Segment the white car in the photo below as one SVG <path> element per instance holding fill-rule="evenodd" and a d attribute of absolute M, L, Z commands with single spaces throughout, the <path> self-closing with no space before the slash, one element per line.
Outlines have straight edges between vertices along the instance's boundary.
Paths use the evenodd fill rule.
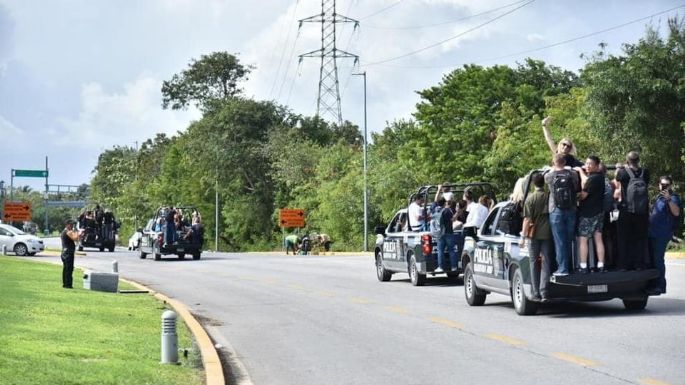
<path fill-rule="evenodd" d="M 132 234 L 128 241 L 128 250 L 134 250 L 139 249 L 141 240 L 142 238 L 142 231 L 137 231 Z"/>
<path fill-rule="evenodd" d="M 34 235 L 28 234 L 17 228 L 6 224 L 0 224 L 0 247 L 5 246 L 7 251 L 9 252 L 13 251 L 17 256 L 35 255 L 36 253 L 44 251 L 45 246 L 42 240 Z"/>

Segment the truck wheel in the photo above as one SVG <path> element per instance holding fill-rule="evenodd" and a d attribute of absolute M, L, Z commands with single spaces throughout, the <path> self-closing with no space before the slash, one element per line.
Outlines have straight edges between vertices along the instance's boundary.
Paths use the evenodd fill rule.
<path fill-rule="evenodd" d="M 381 254 L 377 252 L 375 260 L 376 260 L 376 267 L 377 277 L 379 281 L 384 282 L 390 281 L 391 277 L 392 277 L 392 273 L 384 268 L 382 262 L 382 258 Z"/>
<path fill-rule="evenodd" d="M 104 252 L 105 248 L 105 246 L 100 246 L 99 250 L 100 252 Z"/>
<path fill-rule="evenodd" d="M 143 252 L 141 248 L 140 251 L 140 255 L 139 253 L 140 259 L 146 259 L 147 255 L 147 253 Z"/>
<path fill-rule="evenodd" d="M 410 251 L 409 273 L 412 285 L 417 286 L 423 286 L 425 282 L 426 276 L 425 274 L 421 274 L 417 269 L 415 256 Z"/>
<path fill-rule="evenodd" d="M 200 260 L 201 256 L 201 252 L 197 252 L 193 254 L 193 260 Z"/>
<path fill-rule="evenodd" d="M 482 306 L 486 299 L 486 293 L 477 287 L 473 274 L 472 263 L 468 263 L 464 271 L 464 285 L 465 295 L 467 303 L 471 306 Z"/>
<path fill-rule="evenodd" d="M 157 261 L 161 260 L 161 254 L 159 250 L 159 247 L 155 245 L 153 245 L 152 252 L 154 256 L 154 259 Z"/>
<path fill-rule="evenodd" d="M 185 259 L 185 253 L 179 253 L 178 256 L 178 258 L 182 260 Z"/>
<path fill-rule="evenodd" d="M 114 252 L 115 248 L 115 246 L 113 245 L 108 248 L 109 252 Z"/>
<path fill-rule="evenodd" d="M 79 244 L 78 249 L 78 251 L 83 251 L 83 246 Z"/>
<path fill-rule="evenodd" d="M 646 297 L 640 298 L 622 299 L 625 309 L 631 311 L 637 311 L 644 310 L 647 304 L 649 296 L 644 296 Z"/>
<path fill-rule="evenodd" d="M 538 304 L 532 301 L 528 300 L 525 295 L 522 275 L 519 269 L 517 269 L 514 274 L 512 285 L 512 290 L 511 294 L 514 305 L 515 311 L 520 315 L 533 315 L 537 312 Z"/>

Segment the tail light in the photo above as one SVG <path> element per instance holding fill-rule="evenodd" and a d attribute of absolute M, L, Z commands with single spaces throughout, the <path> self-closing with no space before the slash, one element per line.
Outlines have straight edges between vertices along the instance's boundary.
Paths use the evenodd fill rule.
<path fill-rule="evenodd" d="M 423 254 L 426 255 L 430 255 L 432 252 L 432 239 L 430 235 L 429 234 L 425 234 L 421 236 Z"/>

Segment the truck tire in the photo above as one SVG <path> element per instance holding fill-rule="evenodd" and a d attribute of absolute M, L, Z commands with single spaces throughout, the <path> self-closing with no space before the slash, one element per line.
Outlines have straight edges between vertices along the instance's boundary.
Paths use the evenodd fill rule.
<path fill-rule="evenodd" d="M 411 282 L 413 286 L 423 286 L 425 282 L 426 276 L 425 274 L 421 274 L 418 270 L 416 265 L 416 261 L 415 257 L 412 252 L 409 252 L 409 264 L 408 268 Z"/>
<path fill-rule="evenodd" d="M 80 243 L 77 250 L 79 251 L 83 251 L 83 247 Z"/>
<path fill-rule="evenodd" d="M 464 284 L 465 296 L 467 303 L 471 306 L 482 306 L 485 302 L 487 293 L 477 287 L 473 274 L 472 263 L 468 263 L 464 271 Z"/>
<path fill-rule="evenodd" d="M 201 256 L 201 252 L 199 251 L 194 253 L 193 254 L 193 260 L 200 260 Z"/>
<path fill-rule="evenodd" d="M 181 260 L 185 259 L 185 253 L 179 253 L 178 256 L 179 259 Z"/>
<path fill-rule="evenodd" d="M 140 259 L 146 259 L 147 255 L 147 253 L 143 252 L 141 247 L 139 250 L 139 255 Z"/>
<path fill-rule="evenodd" d="M 104 252 L 105 248 L 105 246 L 100 246 L 99 250 L 100 252 Z"/>
<path fill-rule="evenodd" d="M 152 252 L 154 256 L 155 261 L 157 261 L 161 260 L 161 254 L 159 250 L 159 247 L 155 245 L 153 245 Z"/>
<path fill-rule="evenodd" d="M 523 279 L 521 274 L 520 269 L 516 269 L 512 282 L 511 291 L 512 301 L 514 305 L 515 311 L 520 315 L 533 315 L 537 313 L 538 305 L 536 302 L 531 301 L 526 297 L 524 289 Z"/>
<path fill-rule="evenodd" d="M 375 256 L 377 277 L 379 281 L 384 282 L 390 281 L 390 280 L 392 276 L 392 272 L 389 271 L 384 268 L 382 262 L 382 257 L 380 253 L 376 251 L 376 258 Z"/>
<path fill-rule="evenodd" d="M 626 299 L 626 298 L 622 299 L 625 309 L 631 311 L 639 311 L 644 310 L 647 304 L 649 296 L 646 296 L 642 298 L 630 298 Z"/>
<path fill-rule="evenodd" d="M 113 245 L 108 248 L 109 252 L 114 252 L 115 248 L 115 246 Z"/>

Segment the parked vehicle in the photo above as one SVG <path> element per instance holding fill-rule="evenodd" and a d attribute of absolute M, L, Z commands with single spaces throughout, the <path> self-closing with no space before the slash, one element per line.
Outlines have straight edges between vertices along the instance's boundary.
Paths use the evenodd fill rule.
<path fill-rule="evenodd" d="M 498 203 L 493 207 L 476 237 L 466 237 L 461 266 L 464 266 L 464 290 L 467 303 L 472 306 L 484 305 L 487 295 L 493 292 L 511 297 L 516 312 L 520 315 L 531 315 L 537 312 L 539 303 L 532 296 L 531 275 L 529 260 L 531 257 L 527 246 L 519 247 L 521 226 L 508 223 L 511 216 L 502 214 L 516 205 L 510 201 Z M 547 295 L 550 301 L 601 301 L 619 298 L 623 301 L 625 308 L 631 310 L 641 310 L 645 308 L 648 300 L 647 288 L 649 281 L 657 277 L 659 273 L 655 268 L 637 271 L 610 271 L 605 273 L 577 274 L 551 277 Z M 535 170 L 526 175 L 524 197 L 527 196 L 533 174 L 546 172 L 546 170 Z"/>
<path fill-rule="evenodd" d="M 437 264 L 437 240 L 432 237 L 429 231 L 412 231 L 408 211 L 408 207 L 415 199 L 417 195 L 422 195 L 432 199 L 438 189 L 436 185 L 421 186 L 416 193 L 410 194 L 406 208 L 399 209 L 386 226 L 382 225 L 376 227 L 377 238 L 374 253 L 378 281 L 389 281 L 394 273 L 405 273 L 409 274 L 411 282 L 415 287 L 423 285 L 428 274 L 434 276 L 441 273 L 436 272 Z M 492 186 L 488 183 L 465 183 L 461 184 L 444 184 L 443 186 L 450 187 L 455 197 L 461 197 L 467 188 L 476 196 L 486 195 L 494 200 L 495 196 Z M 462 271 L 461 262 L 457 270 L 444 272 L 448 277 L 457 278 Z M 428 216 L 430 206 L 432 202 L 427 200 L 423 207 L 424 216 Z M 458 257 L 461 253 L 462 246 L 458 242 L 455 246 Z M 454 231 L 461 236 L 461 231 Z"/>
<path fill-rule="evenodd" d="M 194 260 L 200 260 L 204 241 L 203 226 L 195 226 L 188 222 L 189 218 L 183 218 L 181 229 L 174 228 L 169 234 L 166 234 L 167 228 L 167 217 L 169 214 L 169 207 L 159 207 L 142 230 L 139 250 L 141 259 L 145 259 L 147 255 L 152 254 L 155 260 L 161 260 L 163 255 L 175 255 L 180 259 L 184 259 L 187 254 L 191 254 Z M 174 209 L 183 213 L 190 217 L 191 213 L 199 211 L 193 206 L 177 206 Z M 166 239 L 166 235 L 172 234 L 174 239 Z"/>
<path fill-rule="evenodd" d="M 18 256 L 32 256 L 39 252 L 44 251 L 44 241 L 33 235 L 28 234 L 17 228 L 7 224 L 0 224 L 0 247 L 4 245 L 7 251 L 13 252 Z"/>

